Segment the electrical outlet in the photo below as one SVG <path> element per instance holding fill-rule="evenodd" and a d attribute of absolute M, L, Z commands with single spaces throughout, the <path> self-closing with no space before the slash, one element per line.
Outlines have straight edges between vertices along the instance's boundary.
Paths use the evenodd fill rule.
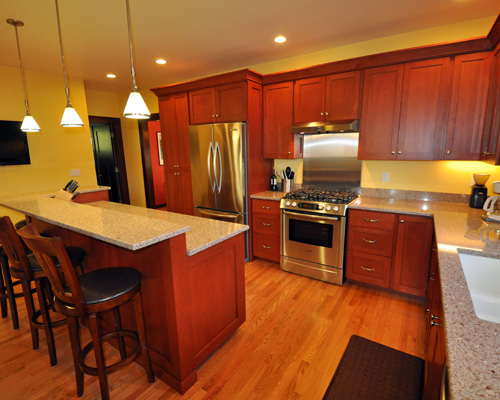
<path fill-rule="evenodd" d="M 81 170 L 79 169 L 70 169 L 70 176 L 81 176 Z"/>
<path fill-rule="evenodd" d="M 384 172 L 383 174 L 382 172 L 382 182 L 389 182 L 389 174 L 388 172 Z"/>

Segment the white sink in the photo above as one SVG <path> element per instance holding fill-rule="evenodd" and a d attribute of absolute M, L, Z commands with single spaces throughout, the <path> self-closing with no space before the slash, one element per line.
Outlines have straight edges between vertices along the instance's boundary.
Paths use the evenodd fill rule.
<path fill-rule="evenodd" d="M 497 323 L 500 323 L 500 259 L 458 253 L 467 282 L 476 315 L 481 319 Z"/>

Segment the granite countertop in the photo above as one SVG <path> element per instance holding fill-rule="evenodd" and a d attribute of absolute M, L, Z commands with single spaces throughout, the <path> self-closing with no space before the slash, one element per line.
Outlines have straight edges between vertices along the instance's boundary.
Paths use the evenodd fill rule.
<path fill-rule="evenodd" d="M 253 199 L 269 200 L 280 201 L 282 197 L 286 194 L 280 191 L 271 191 L 267 190 L 269 191 L 260 192 L 249 196 Z"/>
<path fill-rule="evenodd" d="M 500 399 L 500 325 L 480 319 L 476 316 L 458 254 L 460 252 L 496 258 L 500 258 L 500 223 L 483 221 L 481 217 L 483 210 L 469 208 L 468 204 L 447 202 L 368 197 L 363 195 L 350 205 L 350 209 L 359 209 L 409 214 L 433 217 L 438 248 L 439 265 L 442 287 L 450 394 L 452 399 L 474 399 L 478 398 L 493 399 Z"/>
<path fill-rule="evenodd" d="M 131 250 L 137 250 L 154 244 L 178 235 L 194 230 L 191 236 L 186 235 L 187 249 L 187 254 L 192 255 L 241 232 L 247 230 L 249 226 L 220 221 L 207 220 L 202 218 L 131 206 L 117 203 L 101 202 L 82 204 L 50 198 L 45 195 L 31 195 L 6 196 L 0 198 L 0 205 L 46 222 Z"/>

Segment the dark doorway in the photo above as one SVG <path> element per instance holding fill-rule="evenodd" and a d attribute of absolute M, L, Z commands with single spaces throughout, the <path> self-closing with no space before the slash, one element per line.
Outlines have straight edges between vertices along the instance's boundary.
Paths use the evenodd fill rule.
<path fill-rule="evenodd" d="M 156 202 L 153 168 L 152 155 L 150 145 L 150 135 L 148 126 L 150 121 L 155 121 L 159 120 L 159 114 L 154 112 L 148 120 L 138 120 L 140 140 L 141 142 L 141 151 L 143 168 L 146 202 L 148 208 L 156 208 L 165 206 L 165 204 L 158 205 Z"/>
<path fill-rule="evenodd" d="M 120 119 L 116 118 L 101 117 L 89 116 L 91 132 L 91 137 L 98 185 L 111 187 L 109 193 L 110 201 L 130 204 L 126 171 L 125 164 Z"/>

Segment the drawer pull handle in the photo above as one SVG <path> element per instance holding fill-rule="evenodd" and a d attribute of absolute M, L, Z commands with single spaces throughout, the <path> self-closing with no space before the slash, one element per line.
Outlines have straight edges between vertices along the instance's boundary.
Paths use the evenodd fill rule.
<path fill-rule="evenodd" d="M 270 249 L 273 247 L 269 246 L 262 245 L 263 248 L 266 249 Z"/>
<path fill-rule="evenodd" d="M 378 242 L 375 240 L 370 240 L 363 238 L 363 241 L 366 243 L 372 244 L 376 244 Z"/>
<path fill-rule="evenodd" d="M 262 222 L 262 225 L 265 226 L 271 226 L 272 224 L 270 223 L 266 223 Z"/>
<path fill-rule="evenodd" d="M 374 219 L 376 220 L 372 219 L 364 218 L 364 221 L 367 222 L 375 223 L 379 221 L 378 219 Z"/>
<path fill-rule="evenodd" d="M 267 206 L 261 206 L 262 209 L 266 209 L 269 210 L 273 207 Z"/>
<path fill-rule="evenodd" d="M 361 270 L 362 269 L 366 271 L 373 272 L 376 270 L 373 268 L 369 267 L 361 266 Z"/>
<path fill-rule="evenodd" d="M 440 324 L 439 324 L 433 321 L 431 321 L 430 324 L 431 327 L 436 326 L 440 327 L 442 325 Z"/>

